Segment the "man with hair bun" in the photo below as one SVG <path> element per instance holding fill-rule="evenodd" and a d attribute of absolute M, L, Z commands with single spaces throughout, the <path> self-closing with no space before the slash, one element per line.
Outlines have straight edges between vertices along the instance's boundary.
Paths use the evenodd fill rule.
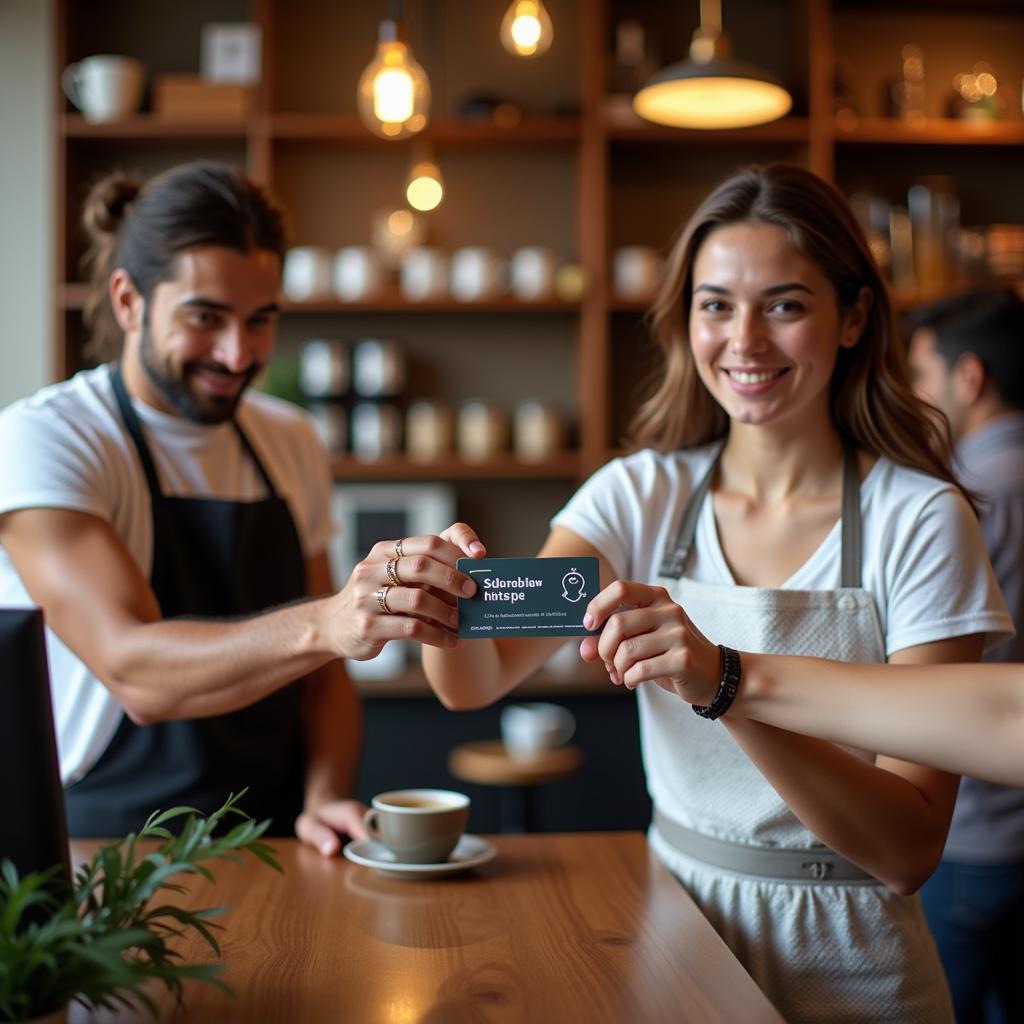
<path fill-rule="evenodd" d="M 363 807 L 352 798 L 361 734 L 360 707 L 340 659 L 369 659 L 397 637 L 452 646 L 455 595 L 474 586 L 453 568 L 458 557 L 476 552 L 468 529 L 452 528 L 455 538 L 407 538 L 374 549 L 339 592 L 332 587 L 325 550 L 330 528 L 328 463 L 308 415 L 290 404 L 248 388 L 274 351 L 285 231 L 282 211 L 264 191 L 228 165 L 193 163 L 170 169 L 144 185 L 114 175 L 95 184 L 83 214 L 94 293 L 88 306 L 95 356 L 108 361 L 8 407 L 0 416 L 0 604 L 43 607 L 70 833 L 79 837 L 116 836 L 140 828 L 152 810 L 185 803 L 209 814 L 232 792 L 248 788 L 242 807 L 280 834 L 292 831 L 328 856 L 340 850 L 339 835 L 364 836 Z"/>
<path fill-rule="evenodd" d="M 992 564 L 1018 634 L 992 648 L 984 657 L 991 662 L 1024 663 L 1024 301 L 1009 289 L 979 288 L 954 295 L 911 313 L 906 324 L 910 335 L 909 359 L 916 393 L 946 414 L 955 444 L 955 467 L 962 482 L 978 495 L 981 528 Z M 1016 954 L 1024 924 L 1024 789 L 963 777 L 943 857 L 936 872 L 922 890 L 924 908 L 950 982 L 958 1021 L 1024 1020 L 1024 983 Z M 986 1017 L 986 1003 L 999 1010 Z"/>

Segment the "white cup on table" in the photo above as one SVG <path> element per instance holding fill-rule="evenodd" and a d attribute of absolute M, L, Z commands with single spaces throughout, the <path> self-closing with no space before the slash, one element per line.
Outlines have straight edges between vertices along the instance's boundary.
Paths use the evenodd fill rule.
<path fill-rule="evenodd" d="M 510 757 L 517 760 L 532 760 L 543 752 L 563 745 L 570 740 L 575 731 L 575 718 L 568 709 L 560 705 L 543 702 L 511 704 L 502 710 L 500 720 L 502 742 Z"/>

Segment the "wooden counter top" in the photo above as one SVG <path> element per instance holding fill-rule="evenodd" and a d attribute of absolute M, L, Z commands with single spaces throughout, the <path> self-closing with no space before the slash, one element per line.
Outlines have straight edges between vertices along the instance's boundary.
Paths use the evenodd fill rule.
<path fill-rule="evenodd" d="M 231 906 L 222 940 L 227 980 L 238 992 L 235 998 L 205 985 L 188 985 L 183 1009 L 161 994 L 161 1020 L 206 1024 L 335 1024 L 475 1024 L 517 1022 L 524 1024 L 680 1024 L 781 1024 L 782 1020 L 668 871 L 653 857 L 641 833 L 577 833 L 490 837 L 499 856 L 473 871 L 432 882 L 389 879 L 341 859 L 327 860 L 294 840 L 274 840 L 285 877 L 256 862 L 216 865 L 217 885 L 189 880 L 189 903 Z M 145 1012 L 90 1015 L 75 1007 L 69 1021 L 149 1021 Z M 206 948 L 192 942 L 181 949 L 187 959 L 208 959 Z M 96 844 L 79 842 L 72 847 L 77 858 L 86 855 Z"/>

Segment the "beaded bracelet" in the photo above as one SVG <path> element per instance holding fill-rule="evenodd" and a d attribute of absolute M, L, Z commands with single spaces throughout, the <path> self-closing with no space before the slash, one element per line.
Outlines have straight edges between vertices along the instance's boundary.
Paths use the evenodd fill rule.
<path fill-rule="evenodd" d="M 741 671 L 740 653 L 723 645 L 718 645 L 721 657 L 721 678 L 718 689 L 711 703 L 705 706 L 692 705 L 693 711 L 700 716 L 710 720 L 715 720 L 727 712 L 733 702 L 739 687 Z"/>

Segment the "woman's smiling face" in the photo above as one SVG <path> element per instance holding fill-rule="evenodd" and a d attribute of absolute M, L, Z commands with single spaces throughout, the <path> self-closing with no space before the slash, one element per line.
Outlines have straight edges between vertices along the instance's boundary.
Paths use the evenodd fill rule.
<path fill-rule="evenodd" d="M 829 387 L 839 347 L 853 347 L 863 330 L 866 313 L 863 301 L 841 314 L 834 288 L 821 269 L 793 246 L 783 228 L 762 222 L 746 221 L 717 227 L 703 242 L 693 262 L 693 292 L 689 323 L 690 344 L 700 378 L 734 422 L 763 426 L 800 422 L 811 425 L 828 416 Z"/>

